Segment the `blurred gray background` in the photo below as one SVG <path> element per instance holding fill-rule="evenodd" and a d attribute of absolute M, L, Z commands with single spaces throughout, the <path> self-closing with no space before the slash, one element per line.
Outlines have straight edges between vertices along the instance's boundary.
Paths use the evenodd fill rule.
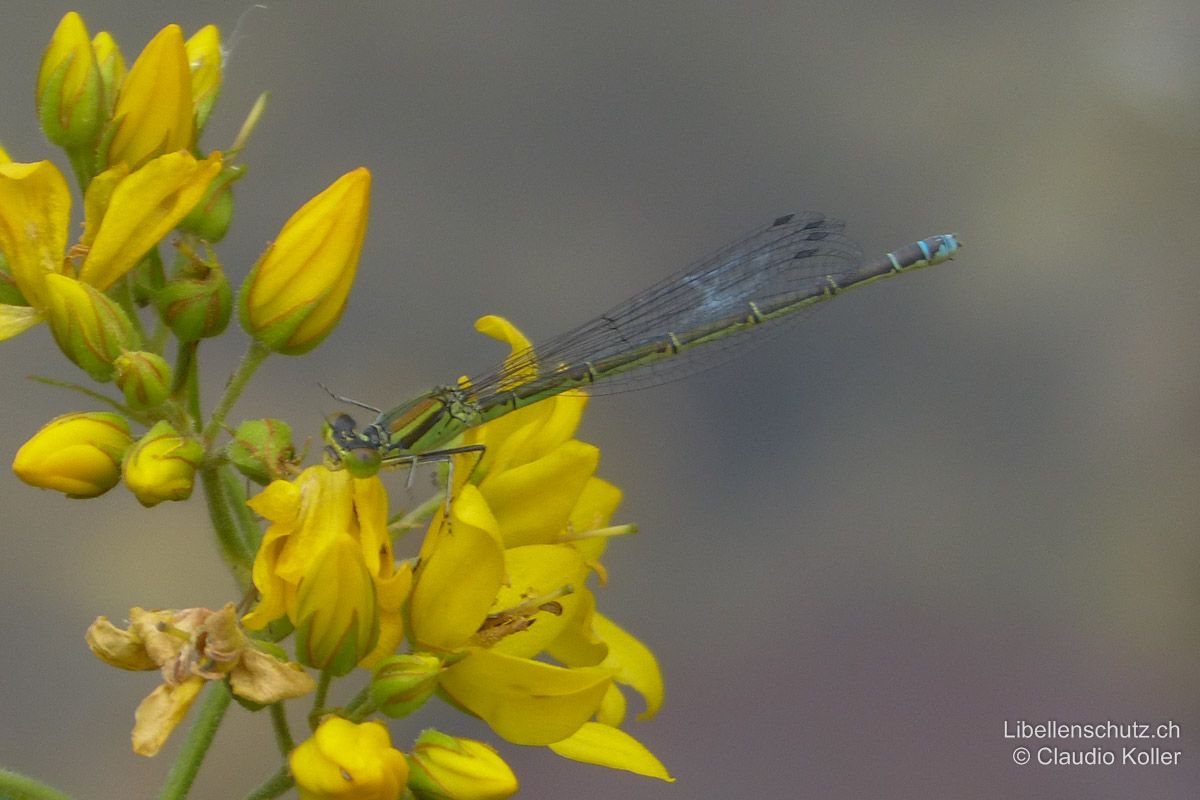
<path fill-rule="evenodd" d="M 850 295 L 728 365 L 662 388 L 596 399 L 580 435 L 603 448 L 602 474 L 627 492 L 618 521 L 639 523 L 641 535 L 613 543 L 600 607 L 653 647 L 667 676 L 667 705 L 654 721 L 629 726 L 679 778 L 672 786 L 497 742 L 532 797 L 612 798 L 869 797 L 1194 797 L 1200 784 L 1200 603 L 1200 324 L 1200 168 L 1200 5 L 1182 0 L 1130 3 L 851 2 L 833 4 L 273 3 L 244 17 L 205 147 L 227 147 L 257 92 L 271 90 L 272 103 L 248 150 L 235 227 L 218 251 L 236 281 L 296 207 L 343 172 L 362 164 L 374 171 L 372 222 L 346 319 L 313 355 L 269 360 L 234 417 L 277 415 L 308 436 L 336 406 L 316 382 L 382 406 L 497 361 L 504 351 L 471 330 L 480 313 L 504 313 L 537 339 L 560 332 L 779 213 L 809 207 L 842 217 L 869 256 L 936 232 L 957 232 L 967 245 L 956 262 Z M 6 471 L 0 589 L 0 763 L 45 779 L 80 798 L 152 797 L 183 737 L 152 761 L 130 754 L 132 712 L 155 678 L 108 669 L 88 653 L 81 634 L 98 613 L 122 620 L 130 607 L 217 606 L 234 596 L 211 546 L 201 502 L 141 509 L 124 489 L 84 504 L 27 487 Z M 0 26 L 2 139 L 16 160 L 61 159 L 36 128 L 32 88 L 42 49 L 66 6 L 31 4 Z M 31 372 L 77 380 L 42 327 L 2 346 L 5 459 L 51 415 L 90 407 L 82 399 L 23 379 Z M 218 24 L 227 37 L 249 4 L 116 2 L 77 2 L 91 30 L 112 30 L 130 60 L 163 24 Z M 232 709 L 193 797 L 240 797 L 276 766 L 267 718 Z M 1180 740 L 1018 742 L 1004 737 L 1005 722 L 1177 722 Z M 1182 753 L 1180 766 L 1018 767 L 1011 754 L 1019 743 L 1082 750 L 1159 744 Z M 209 404 L 246 343 L 237 329 L 202 350 Z M 391 729 L 402 747 L 425 725 L 496 741 L 484 728 L 433 707 Z M 404 502 L 404 476 L 391 477 L 397 501 Z"/>

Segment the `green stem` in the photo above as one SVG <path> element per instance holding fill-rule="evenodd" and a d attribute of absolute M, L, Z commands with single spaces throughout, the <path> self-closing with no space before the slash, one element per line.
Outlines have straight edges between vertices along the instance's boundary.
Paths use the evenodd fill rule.
<path fill-rule="evenodd" d="M 16 800 L 70 800 L 69 796 L 33 779 L 8 770 L 0 769 L 0 797 Z"/>
<path fill-rule="evenodd" d="M 184 396 L 196 373 L 196 358 L 198 350 L 198 342 L 181 342 L 177 348 L 176 359 L 170 391 L 171 397 L 178 400 Z"/>
<path fill-rule="evenodd" d="M 361 721 L 367 714 L 360 715 L 360 710 L 364 705 L 369 706 L 373 711 L 374 705 L 370 700 L 370 683 L 359 691 L 344 707 L 343 711 L 346 718 L 356 722 Z"/>
<path fill-rule="evenodd" d="M 127 316 L 137 335 L 139 342 L 145 342 L 146 336 L 140 315 L 136 306 L 132 289 L 130 276 L 127 274 L 113 285 L 110 292 Z"/>
<path fill-rule="evenodd" d="M 95 173 L 94 154 L 96 150 L 92 147 L 81 147 L 77 148 L 67 148 L 67 154 L 75 177 L 82 193 L 85 191 Z"/>
<path fill-rule="evenodd" d="M 212 681 L 201 706 L 199 713 L 159 795 L 159 800 L 182 800 L 188 793 L 215 735 L 217 729 L 232 699 L 232 693 L 225 681 Z"/>
<path fill-rule="evenodd" d="M 245 797 L 245 800 L 268 800 L 279 796 L 294 786 L 294 780 L 291 776 L 288 766 L 285 764 L 265 782 Z"/>
<path fill-rule="evenodd" d="M 295 745 L 286 716 L 286 710 L 283 702 L 275 702 L 269 707 L 273 730 L 277 744 L 281 752 L 285 757 L 294 749 Z"/>
<path fill-rule="evenodd" d="M 219 471 L 225 493 L 229 500 L 229 507 L 233 514 L 234 522 L 238 529 L 247 551 L 252 554 L 256 554 L 261 543 L 262 531 L 259 526 L 257 518 L 246 503 L 247 498 L 243 479 L 232 469 L 224 468 Z"/>
<path fill-rule="evenodd" d="M 422 526 L 429 521 L 446 499 L 444 492 L 438 492 L 407 513 L 397 519 L 389 520 L 388 525 L 389 534 L 395 539 L 411 530 Z"/>
<path fill-rule="evenodd" d="M 315 693 L 313 707 L 314 713 L 323 711 L 327 701 L 327 697 L 333 676 L 328 670 L 322 670 L 319 677 L 318 686 Z"/>
<path fill-rule="evenodd" d="M 358 724 L 376 712 L 377 706 L 374 700 L 368 697 L 366 700 L 352 711 L 345 713 L 343 717 Z"/>
<path fill-rule="evenodd" d="M 231 499 L 226 491 L 226 483 L 221 474 L 230 468 L 226 465 L 214 465 L 208 464 L 199 470 L 209 513 L 217 538 L 221 554 L 233 574 L 238 586 L 245 592 L 251 585 L 251 568 L 255 553 L 247 547 L 244 536 L 236 521 Z"/>
<path fill-rule="evenodd" d="M 228 381 L 226 388 L 215 409 L 212 416 L 204 430 L 204 438 L 207 449 L 211 450 L 212 444 L 224 424 L 226 417 L 244 390 L 247 383 L 257 369 L 271 352 L 267 347 L 255 340 L 251 344 L 238 367 Z"/>
<path fill-rule="evenodd" d="M 87 387 L 71 382 L 38 375 L 27 375 L 28 379 L 47 385 L 70 390 L 81 394 L 110 406 L 123 415 L 149 425 L 149 418 L 145 415 L 98 392 Z"/>

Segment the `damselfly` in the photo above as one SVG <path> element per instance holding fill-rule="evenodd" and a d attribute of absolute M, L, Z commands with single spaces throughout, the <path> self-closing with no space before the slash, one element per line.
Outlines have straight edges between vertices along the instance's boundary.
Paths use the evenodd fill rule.
<path fill-rule="evenodd" d="M 894 275 L 943 262 L 953 257 L 960 245 L 954 234 L 935 235 L 907 245 L 874 260 L 864 262 L 857 247 L 842 235 L 843 223 L 813 211 L 785 215 L 571 331 L 510 356 L 500 367 L 452 387 L 438 387 L 384 413 L 360 430 L 350 416 L 340 413 L 327 423 L 325 434 L 331 463 L 364 478 L 384 466 L 446 460 L 452 454 L 480 450 L 479 446 L 445 447 L 469 429 L 572 388 L 649 386 L 677 376 L 680 366 L 700 363 L 724 350 L 720 343 L 740 342 L 748 334 L 800 316 L 796 313 L 842 293 Z"/>

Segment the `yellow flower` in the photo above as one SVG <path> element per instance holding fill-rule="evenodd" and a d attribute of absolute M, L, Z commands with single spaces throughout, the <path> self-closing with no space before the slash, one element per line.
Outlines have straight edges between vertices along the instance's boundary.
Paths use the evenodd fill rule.
<path fill-rule="evenodd" d="M 90 498 L 105 493 L 120 480 L 122 455 L 133 442 L 127 422 L 117 414 L 105 412 L 68 414 L 57 418 L 48 423 L 18 450 L 12 466 L 17 476 L 30 485 L 62 492 L 72 498 Z"/>
<path fill-rule="evenodd" d="M 400 797 L 408 778 L 408 766 L 403 754 L 393 747 L 386 727 L 377 722 L 353 723 L 339 717 L 330 717 L 321 723 L 311 738 L 300 744 L 289 756 L 289 764 L 302 800 L 395 800 Z"/>
<path fill-rule="evenodd" d="M 438 513 L 425 540 L 409 606 L 411 637 L 416 649 L 443 655 L 446 666 L 439 675 L 440 688 L 455 704 L 484 719 L 498 735 L 517 744 L 544 745 L 567 738 L 596 713 L 611 686 L 613 670 L 593 665 L 562 667 L 536 660 L 546 636 L 555 637 L 566 620 L 574 619 L 581 601 L 572 589 L 581 586 L 588 570 L 580 554 L 568 545 L 535 545 L 504 550 L 497 522 L 476 486 L 466 484 L 454 498 L 449 525 Z"/>
<path fill-rule="evenodd" d="M 614 681 L 634 688 L 645 696 L 650 717 L 662 702 L 662 683 L 656 660 L 648 648 L 595 611 L 595 597 L 584 584 L 591 570 L 605 577 L 599 561 L 609 536 L 633 531 L 630 526 L 607 526 L 621 496 L 620 490 L 595 476 L 599 451 L 573 438 L 587 397 L 569 392 L 503 416 L 467 432 L 464 443 L 486 445 L 485 454 L 472 474 L 472 456 L 464 457 L 455 473 L 470 480 L 455 491 L 448 524 L 436 515 L 423 543 L 410 606 L 410 637 L 418 650 L 443 654 L 445 666 L 439 676 L 441 692 L 459 706 L 483 718 L 501 736 L 518 744 L 548 744 L 568 757 L 664 778 L 666 771 L 635 739 L 615 728 L 623 719 L 624 698 Z M 489 316 L 476 325 L 482 331 L 511 345 L 514 354 L 525 351 L 529 342 L 505 320 Z M 611 755 L 595 742 L 620 745 Z M 545 663 L 547 655 L 563 666 Z M 614 732 L 594 731 L 593 724 Z"/>
<path fill-rule="evenodd" d="M 37 108 L 42 125 L 48 139 L 55 144 L 72 148 L 93 144 L 103 122 L 104 96 L 101 76 L 85 24 L 79 14 L 73 11 L 67 13 L 59 23 L 43 56 L 37 82 Z"/>
<path fill-rule="evenodd" d="M 85 211 L 95 213 L 85 215 L 85 232 L 81 243 L 88 246 L 88 252 L 79 268 L 79 279 L 105 291 L 138 262 L 147 251 L 167 235 L 192 209 L 203 196 L 209 184 L 220 172 L 222 161 L 220 152 L 214 152 L 203 160 L 197 160 L 190 153 L 179 151 L 156 157 L 123 178 L 121 169 L 107 173 L 117 178 L 106 205 L 91 202 L 91 186 L 85 201 Z M 103 172 L 92 184 L 105 177 Z"/>
<path fill-rule="evenodd" d="M 51 293 L 62 294 L 65 283 L 53 288 L 49 278 L 56 275 L 78 280 L 101 292 L 107 289 L 128 271 L 191 210 L 222 167 L 219 152 L 200 162 L 184 151 L 160 156 L 132 173 L 122 166 L 96 176 L 86 192 L 84 232 L 78 250 L 87 251 L 78 267 L 66 255 L 71 206 L 70 192 L 59 170 L 50 162 L 0 164 L 0 250 L 6 258 L 13 282 L 28 305 L 0 305 L 0 339 L 10 338 L 43 320 L 52 307 Z"/>
<path fill-rule="evenodd" d="M 161 421 L 141 438 L 127 456 L 123 465 L 123 475 L 125 483 L 142 505 L 149 507 L 165 501 L 180 501 L 189 498 L 193 489 L 195 471 L 203 456 L 203 445 L 198 441 L 182 436 L 167 422 Z"/>
<path fill-rule="evenodd" d="M 220 92 L 222 77 L 222 57 L 219 31 L 216 26 L 211 24 L 202 28 L 186 41 L 185 48 L 191 71 L 192 102 L 194 110 L 196 131 L 202 131 Z"/>
<path fill-rule="evenodd" d="M 244 329 L 276 352 L 299 355 L 312 349 L 330 333 L 342 315 L 355 274 L 365 234 L 369 208 L 370 172 L 361 167 L 344 175 L 298 210 L 284 225 L 277 238 L 260 257 L 240 290 L 239 313 Z"/>
<path fill-rule="evenodd" d="M 116 628 L 106 617 L 98 617 L 87 631 L 87 643 L 94 654 L 109 665 L 128 670 L 160 670 L 164 682 L 142 701 L 135 714 L 133 751 L 146 757 L 156 754 L 196 699 L 206 680 L 228 680 L 233 693 L 260 706 L 305 695 L 315 689 L 315 681 L 298 666 L 259 649 L 238 626 L 232 603 L 217 611 L 201 608 L 165 611 L 146 611 L 140 608 L 131 609 L 128 629 Z"/>
<path fill-rule="evenodd" d="M 379 479 L 355 479 L 344 471 L 332 472 L 321 465 L 304 470 L 294 482 L 274 481 L 248 504 L 270 522 L 253 566 L 253 579 L 262 599 L 244 621 L 248 628 L 260 629 L 285 614 L 297 630 L 297 654 L 303 664 L 344 675 L 356 665 L 370 666 L 391 653 L 402 638 L 401 604 L 406 599 L 411 581 L 409 566 L 395 567 L 387 525 L 387 497 Z"/>
<path fill-rule="evenodd" d="M 430 729 L 422 732 L 409 756 L 410 770 L 409 787 L 420 800 L 499 800 L 513 796 L 519 788 L 516 776 L 495 750 L 485 743 L 470 739 L 455 737 Z"/>
<path fill-rule="evenodd" d="M 114 108 L 112 121 L 100 145 L 100 165 L 107 168 L 124 162 L 132 171 L 154 157 L 190 147 L 194 144 L 194 117 L 192 99 L 191 73 L 181 29 L 173 24 L 165 27 L 147 44 L 121 83 Z"/>

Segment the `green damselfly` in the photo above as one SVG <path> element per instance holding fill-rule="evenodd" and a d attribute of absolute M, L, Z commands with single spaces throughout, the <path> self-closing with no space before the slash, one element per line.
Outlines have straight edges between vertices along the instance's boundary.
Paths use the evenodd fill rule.
<path fill-rule="evenodd" d="M 446 447 L 467 430 L 518 409 L 574 388 L 650 386 L 670 379 L 685 365 L 723 350 L 719 343 L 741 341 L 746 334 L 800 316 L 796 313 L 851 289 L 952 258 L 960 246 L 955 234 L 942 234 L 916 241 L 869 262 L 862 259 L 859 250 L 842 233 L 844 224 L 814 211 L 785 215 L 571 331 L 510 356 L 500 367 L 453 387 L 438 387 L 380 415 L 360 431 L 352 418 L 342 413 L 327 421 L 325 433 L 331 463 L 364 478 L 384 466 L 446 460 L 452 454 L 481 450 L 480 446 Z"/>

